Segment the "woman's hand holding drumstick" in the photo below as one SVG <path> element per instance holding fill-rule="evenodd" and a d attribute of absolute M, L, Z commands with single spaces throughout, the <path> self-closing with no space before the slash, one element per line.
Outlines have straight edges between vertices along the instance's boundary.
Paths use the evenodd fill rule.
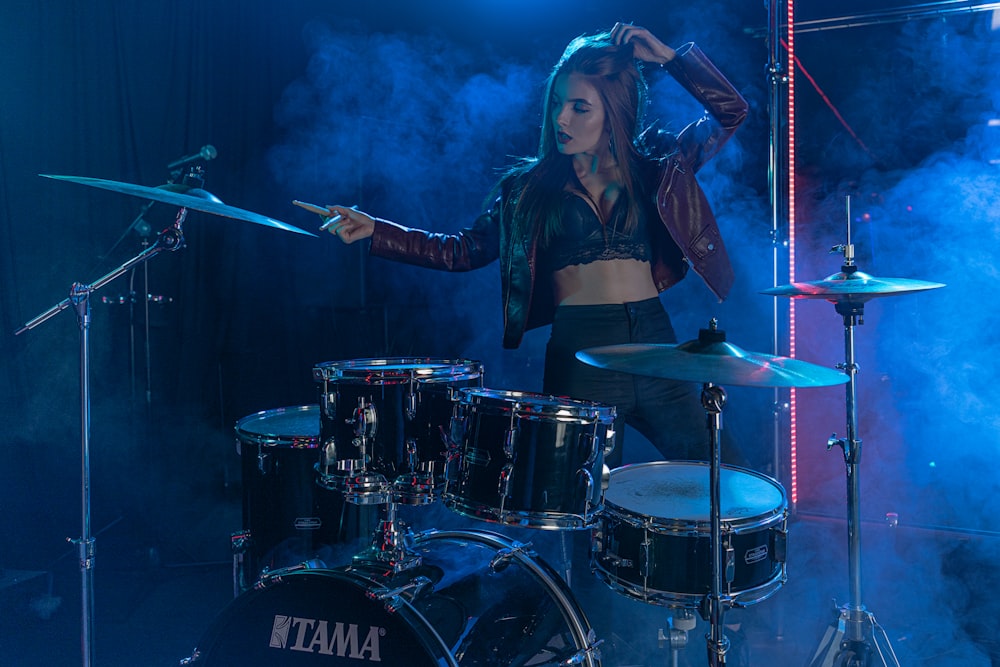
<path fill-rule="evenodd" d="M 373 233 L 375 224 L 374 218 L 354 207 L 347 207 L 336 205 L 330 205 L 323 207 L 293 199 L 294 204 L 321 216 L 324 221 L 319 229 L 335 235 L 345 243 L 352 243 L 358 240 L 371 237 Z"/>

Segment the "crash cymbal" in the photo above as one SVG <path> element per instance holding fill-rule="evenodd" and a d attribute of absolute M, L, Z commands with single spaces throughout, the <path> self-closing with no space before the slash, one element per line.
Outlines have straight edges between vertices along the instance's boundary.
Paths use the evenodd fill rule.
<path fill-rule="evenodd" d="M 763 294 L 796 298 L 824 299 L 835 302 L 842 301 L 862 302 L 873 298 L 934 289 L 946 286 L 941 283 L 910 279 L 892 278 L 876 278 L 862 271 L 854 270 L 833 274 L 824 279 L 810 282 L 796 282 L 763 290 Z"/>
<path fill-rule="evenodd" d="M 201 189 L 186 189 L 182 186 L 171 185 L 156 187 L 150 187 L 95 178 L 41 174 L 44 177 L 103 189 L 151 200 L 271 227 L 291 232 L 315 237 L 317 235 L 271 218 L 224 204 L 220 199 Z"/>
<path fill-rule="evenodd" d="M 795 359 L 745 351 L 726 341 L 724 331 L 702 329 L 698 339 L 679 344 L 626 344 L 587 348 L 576 353 L 577 359 L 591 366 L 638 375 L 715 384 L 763 387 L 813 387 L 837 385 L 848 382 L 850 377 L 841 372 Z"/>

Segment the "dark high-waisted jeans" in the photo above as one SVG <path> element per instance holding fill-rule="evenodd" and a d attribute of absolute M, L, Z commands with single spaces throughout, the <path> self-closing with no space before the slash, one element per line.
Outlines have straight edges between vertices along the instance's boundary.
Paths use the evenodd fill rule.
<path fill-rule="evenodd" d="M 611 469 L 621 465 L 625 422 L 646 437 L 666 460 L 708 460 L 710 456 L 710 435 L 707 417 L 701 403 L 701 387 L 695 383 L 630 374 L 589 366 L 575 358 L 576 351 L 590 347 L 629 343 L 677 343 L 669 316 L 658 297 L 638 302 L 607 305 L 561 306 L 557 308 L 546 352 L 543 387 L 545 393 L 616 406 L 616 448 L 606 462 Z M 727 442 L 723 452 L 724 459 L 729 459 L 729 447 Z"/>

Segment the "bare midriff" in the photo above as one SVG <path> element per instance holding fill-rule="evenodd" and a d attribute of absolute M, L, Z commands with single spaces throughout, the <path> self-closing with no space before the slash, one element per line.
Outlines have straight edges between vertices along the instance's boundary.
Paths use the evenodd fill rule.
<path fill-rule="evenodd" d="M 649 262 L 632 259 L 617 259 L 567 266 L 557 271 L 552 275 L 556 305 L 585 305 L 616 304 L 640 301 L 657 296 L 658 292 L 653 282 Z"/>

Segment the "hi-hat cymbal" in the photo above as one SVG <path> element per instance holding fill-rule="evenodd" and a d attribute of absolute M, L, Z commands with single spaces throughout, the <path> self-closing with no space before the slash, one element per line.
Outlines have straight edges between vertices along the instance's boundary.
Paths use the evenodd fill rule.
<path fill-rule="evenodd" d="M 841 301 L 862 302 L 873 298 L 934 289 L 946 286 L 941 283 L 910 279 L 892 278 L 877 278 L 861 271 L 855 270 L 847 272 L 843 271 L 829 276 L 825 279 L 808 282 L 796 282 L 763 290 L 763 294 L 796 298 L 824 299 L 835 302 Z"/>
<path fill-rule="evenodd" d="M 723 332 L 703 330 L 699 338 L 680 344 L 625 344 L 587 348 L 576 353 L 577 359 L 591 366 L 637 375 L 714 384 L 765 387 L 815 387 L 842 384 L 849 381 L 849 377 L 841 372 L 795 359 L 745 351 L 726 341 Z"/>
<path fill-rule="evenodd" d="M 41 174 L 43 177 L 80 184 L 165 203 L 275 228 L 291 232 L 315 237 L 316 235 L 280 221 L 248 211 L 227 205 L 213 195 L 203 190 L 193 189 L 182 192 L 164 187 L 150 187 L 95 178 Z"/>

